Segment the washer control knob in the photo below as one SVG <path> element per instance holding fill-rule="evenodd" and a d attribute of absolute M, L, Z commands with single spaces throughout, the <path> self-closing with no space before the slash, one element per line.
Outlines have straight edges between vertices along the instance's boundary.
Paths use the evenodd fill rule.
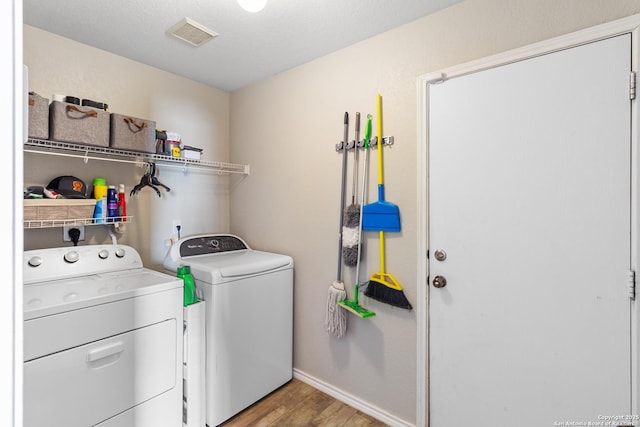
<path fill-rule="evenodd" d="M 98 253 L 98 257 L 101 259 L 107 259 L 109 257 L 109 253 L 108 250 L 104 249 Z"/>
<path fill-rule="evenodd" d="M 122 248 L 117 248 L 115 252 L 116 257 L 121 258 L 123 258 L 125 255 L 125 250 Z"/>
<path fill-rule="evenodd" d="M 32 267 L 37 267 L 41 265 L 42 263 L 42 258 L 38 256 L 34 256 L 28 260 L 28 265 Z"/>
<path fill-rule="evenodd" d="M 64 260 L 69 263 L 74 263 L 78 261 L 79 259 L 79 255 L 77 251 L 70 251 L 64 255 Z"/>

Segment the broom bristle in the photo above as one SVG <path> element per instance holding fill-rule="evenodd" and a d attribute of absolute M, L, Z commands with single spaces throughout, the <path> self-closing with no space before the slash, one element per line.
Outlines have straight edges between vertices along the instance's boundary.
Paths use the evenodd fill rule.
<path fill-rule="evenodd" d="M 368 296 L 378 301 L 401 308 L 411 310 L 412 307 L 402 290 L 398 290 L 390 288 L 381 283 L 372 280 L 368 282 L 364 295 Z"/>

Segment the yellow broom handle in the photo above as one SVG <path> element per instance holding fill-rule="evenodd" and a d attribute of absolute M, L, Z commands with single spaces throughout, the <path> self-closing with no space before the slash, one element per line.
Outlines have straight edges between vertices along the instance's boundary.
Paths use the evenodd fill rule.
<path fill-rule="evenodd" d="M 384 231 L 379 231 L 380 251 L 380 271 L 381 275 L 385 276 L 385 250 L 384 235 Z"/>
<path fill-rule="evenodd" d="M 383 136 L 382 127 L 382 98 L 380 94 L 377 94 L 376 104 L 377 122 L 377 147 L 378 151 L 377 155 L 378 169 L 378 185 L 383 185 L 382 162 L 382 134 Z M 384 277 L 385 271 L 385 254 L 384 231 L 379 231 L 380 251 L 380 272 Z"/>
<path fill-rule="evenodd" d="M 383 179 L 382 156 L 382 140 L 383 136 L 382 129 L 382 98 L 380 94 L 377 94 L 377 107 L 376 105 L 377 113 L 377 147 L 378 151 L 377 156 L 378 178 L 378 185 L 383 184 Z"/>

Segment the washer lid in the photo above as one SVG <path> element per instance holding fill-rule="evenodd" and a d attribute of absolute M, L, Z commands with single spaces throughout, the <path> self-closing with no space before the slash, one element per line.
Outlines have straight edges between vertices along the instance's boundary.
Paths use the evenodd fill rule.
<path fill-rule="evenodd" d="M 187 257 L 182 259 L 182 264 L 191 266 L 191 272 L 195 279 L 206 283 L 217 284 L 239 279 L 246 277 L 269 273 L 280 269 L 293 268 L 293 259 L 289 256 L 252 250 L 243 250 L 211 255 L 207 255 Z"/>
<path fill-rule="evenodd" d="M 23 298 L 24 320 L 32 319 L 134 297 L 181 287 L 183 286 L 182 280 L 167 274 L 144 268 L 139 269 L 102 273 L 67 279 L 56 280 L 24 285 L 23 290 Z"/>

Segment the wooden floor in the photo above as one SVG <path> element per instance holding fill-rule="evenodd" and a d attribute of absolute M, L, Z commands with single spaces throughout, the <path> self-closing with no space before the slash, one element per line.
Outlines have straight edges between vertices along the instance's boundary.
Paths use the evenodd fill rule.
<path fill-rule="evenodd" d="M 317 426 L 337 427 L 346 426 L 360 426 L 377 427 L 387 425 L 337 400 L 301 381 L 294 379 L 221 425 L 225 427 L 266 426 L 286 427 Z"/>

